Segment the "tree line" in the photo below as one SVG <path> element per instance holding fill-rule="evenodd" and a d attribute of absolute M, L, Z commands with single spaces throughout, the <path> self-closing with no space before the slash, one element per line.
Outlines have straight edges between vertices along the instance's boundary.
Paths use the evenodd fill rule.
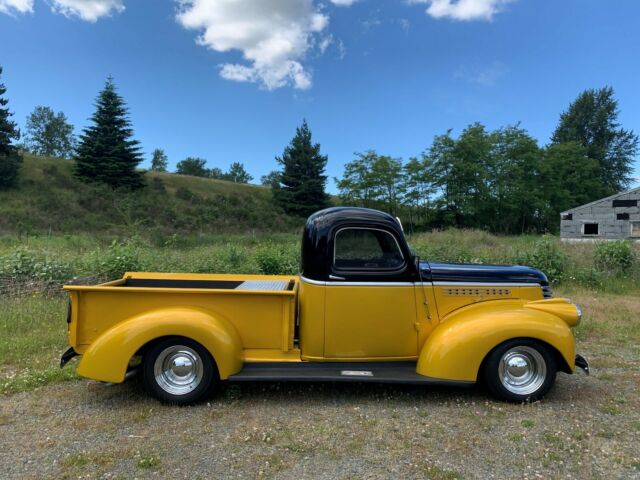
<path fill-rule="evenodd" d="M 630 185 L 633 162 L 638 152 L 638 135 L 620 126 L 618 103 L 611 87 L 583 91 L 562 114 L 548 144 L 541 146 L 519 123 L 490 131 L 479 122 L 471 124 L 456 137 L 451 130 L 436 136 L 423 152 L 407 160 L 380 154 L 373 150 L 355 154 L 354 159 L 346 163 L 342 177 L 335 180 L 339 193 L 338 203 L 381 209 L 406 219 L 410 229 L 458 227 L 486 229 L 498 233 L 513 233 L 557 231 L 560 211 L 622 191 Z M 0 188 L 8 188 L 16 183 L 21 163 L 21 149 L 38 154 L 73 159 L 75 175 L 83 181 L 104 183 L 112 187 L 134 190 L 145 186 L 144 173 L 137 168 L 142 160 L 140 144 L 134 137 L 125 102 L 109 77 L 97 98 L 95 111 L 83 133 L 76 139 L 66 116 L 47 107 L 37 107 L 28 118 L 23 144 L 18 143 L 20 133 L 4 98 L 6 88 L 0 82 Z M 276 161 L 280 168 L 262 177 L 260 182 L 272 190 L 274 202 L 290 215 L 304 217 L 332 203 L 326 191 L 328 157 L 322 154 L 320 144 L 313 141 L 308 122 L 304 121 Z M 246 183 L 254 180 L 241 163 L 233 162 L 227 171 L 208 167 L 205 158 L 189 157 L 177 163 L 176 173 Z M 155 149 L 152 154 L 151 171 L 166 172 L 169 161 L 163 149 Z"/>
<path fill-rule="evenodd" d="M 515 234 L 530 232 L 558 231 L 559 212 L 618 192 L 630 186 L 634 159 L 638 151 L 638 135 L 621 127 L 618 121 L 619 109 L 612 87 L 583 91 L 562 115 L 548 145 L 542 146 L 519 124 L 504 127 L 491 131 L 479 122 L 471 124 L 455 137 L 450 130 L 436 137 L 421 154 L 406 161 L 371 151 L 355 154 L 355 158 L 346 164 L 342 178 L 335 178 L 342 202 L 372 208 L 379 208 L 407 218 L 411 228 L 423 229 L 452 227 L 485 229 L 493 232 Z"/>

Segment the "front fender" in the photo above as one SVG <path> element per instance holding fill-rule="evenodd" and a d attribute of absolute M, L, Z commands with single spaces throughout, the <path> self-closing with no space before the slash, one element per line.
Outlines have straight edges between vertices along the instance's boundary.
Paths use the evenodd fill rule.
<path fill-rule="evenodd" d="M 504 300 L 486 302 L 463 308 L 448 317 L 431 332 L 422 349 L 417 366 L 417 373 L 433 378 L 466 381 L 476 381 L 481 364 L 489 352 L 498 345 L 512 338 L 530 338 L 540 340 L 554 347 L 560 354 L 572 372 L 575 365 L 575 343 L 571 330 L 565 321 L 549 312 L 525 307 L 523 303 Z"/>
<path fill-rule="evenodd" d="M 230 375 L 239 371 L 242 366 L 242 349 L 241 340 L 234 326 L 227 320 L 200 309 L 188 307 L 178 307 L 150 311 L 125 320 L 105 332 L 92 343 L 83 354 L 76 372 L 81 376 L 102 381 L 117 383 L 123 382 L 130 359 L 142 347 L 151 341 L 161 337 L 172 336 L 180 336 L 189 338 L 201 344 L 209 351 L 216 362 L 221 379 L 226 379 Z"/>

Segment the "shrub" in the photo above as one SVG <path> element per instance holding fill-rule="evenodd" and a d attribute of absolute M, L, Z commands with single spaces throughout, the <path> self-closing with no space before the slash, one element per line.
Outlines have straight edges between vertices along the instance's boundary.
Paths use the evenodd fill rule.
<path fill-rule="evenodd" d="M 267 242 L 256 249 L 255 254 L 255 259 L 261 273 L 267 275 L 287 275 L 299 273 L 299 267 L 298 252 L 293 250 L 292 246 L 278 245 L 271 242 Z"/>
<path fill-rule="evenodd" d="M 18 248 L 13 252 L 1 258 L 0 259 L 0 276 L 14 279 L 44 282 L 62 282 L 72 278 L 72 268 L 69 264 L 63 263 L 47 258 L 38 259 L 33 253 L 23 248 Z"/>
<path fill-rule="evenodd" d="M 628 241 L 620 240 L 622 241 L 615 241 L 599 243 L 596 246 L 594 252 L 594 265 L 600 272 L 611 274 L 628 273 L 633 267 L 636 260 L 635 255 Z"/>
<path fill-rule="evenodd" d="M 94 254 L 93 268 L 96 273 L 112 278 L 116 278 L 120 277 L 127 271 L 139 271 L 144 269 L 140 256 L 138 246 L 133 242 L 120 243 L 114 240 L 106 251 L 99 249 Z"/>
<path fill-rule="evenodd" d="M 555 284 L 560 282 L 564 278 L 568 261 L 567 255 L 560 251 L 556 243 L 550 238 L 546 236 L 530 245 L 529 249 L 516 256 L 517 263 L 527 265 L 539 269 L 544 272 L 551 283 Z"/>

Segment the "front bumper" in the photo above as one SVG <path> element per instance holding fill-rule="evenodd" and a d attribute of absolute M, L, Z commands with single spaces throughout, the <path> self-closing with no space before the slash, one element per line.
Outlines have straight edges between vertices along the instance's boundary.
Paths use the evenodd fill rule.
<path fill-rule="evenodd" d="M 65 351 L 61 357 L 60 362 L 60 368 L 62 368 L 74 357 L 79 355 L 72 347 Z"/>
<path fill-rule="evenodd" d="M 576 354 L 575 359 L 575 366 L 581 368 L 588 376 L 590 372 L 590 368 L 589 365 L 587 361 L 582 355 L 578 354 Z"/>

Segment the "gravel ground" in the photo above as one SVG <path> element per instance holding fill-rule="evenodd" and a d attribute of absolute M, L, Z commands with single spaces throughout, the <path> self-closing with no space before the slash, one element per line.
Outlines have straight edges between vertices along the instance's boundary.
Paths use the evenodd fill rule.
<path fill-rule="evenodd" d="M 111 386 L 83 380 L 44 387 L 38 390 L 2 398 L 0 418 L 0 464 L 3 478 L 346 478 L 640 478 L 639 439 L 640 420 L 637 397 L 637 372 L 618 378 L 612 391 L 612 381 L 595 377 L 560 375 L 556 387 L 545 401 L 527 405 L 510 405 L 492 401 L 476 389 L 436 389 L 346 384 L 253 384 L 227 387 L 209 403 L 193 407 L 167 407 L 147 398 L 137 382 Z"/>
<path fill-rule="evenodd" d="M 603 295 L 576 292 L 575 298 L 588 314 L 578 330 L 578 349 L 591 361 L 593 376 L 559 374 L 556 385 L 544 401 L 516 406 L 494 401 L 478 389 L 433 388 L 363 384 L 239 384 L 226 386 L 208 403 L 192 407 L 168 407 L 149 399 L 136 380 L 120 385 L 107 385 L 82 379 L 52 384 L 25 392 L 0 395 L 0 479 L 87 478 L 270 478 L 287 479 L 326 478 L 330 479 L 395 478 L 411 479 L 512 478 L 640 479 L 640 327 L 638 316 L 640 297 Z"/>

